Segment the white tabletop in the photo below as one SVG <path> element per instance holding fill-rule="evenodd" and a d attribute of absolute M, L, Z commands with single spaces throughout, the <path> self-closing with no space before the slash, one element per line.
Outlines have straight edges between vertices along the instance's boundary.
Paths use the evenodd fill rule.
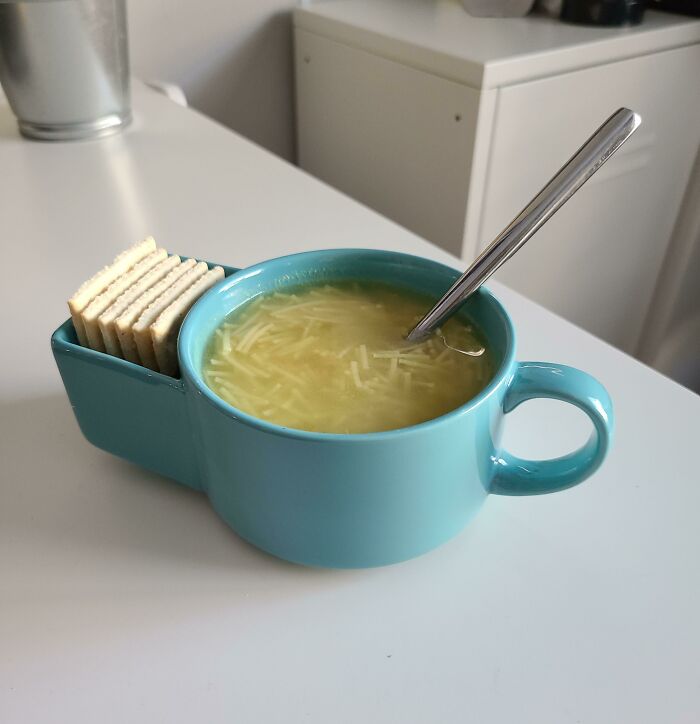
<path fill-rule="evenodd" d="M 335 40 L 477 88 L 491 88 L 520 82 L 700 42 L 700 19 L 649 10 L 641 24 L 627 27 L 595 27 L 566 23 L 540 13 L 518 18 L 479 18 L 469 15 L 458 0 L 333 0 L 295 9 L 294 20 L 297 27 Z"/>
<path fill-rule="evenodd" d="M 552 360 L 576 365 L 600 377 L 615 401 L 618 427 L 615 447 L 601 470 L 584 484 L 563 493 L 531 498 L 490 497 L 476 520 L 452 542 L 421 558 L 391 567 L 353 571 L 311 570 L 276 560 L 242 542 L 215 516 L 204 497 L 92 448 L 80 435 L 50 353 L 48 336 L 67 316 L 64 301 L 80 281 L 122 248 L 149 232 L 174 252 L 240 265 L 296 250 L 353 245 L 399 249 L 449 261 L 448 255 L 225 129 L 137 85 L 134 92 L 135 122 L 125 134 L 98 142 L 47 144 L 19 140 L 8 109 L 0 109 L 0 211 L 4 277 L 0 290 L 5 337 L 0 367 L 0 717 L 2 724 L 204 722 L 442 724 L 695 723 L 700 709 L 700 556 L 700 481 L 694 455 L 700 424 L 700 398 L 507 289 L 493 285 L 518 326 L 520 358 Z M 583 439 L 589 426 L 563 404 L 535 401 L 507 417 L 507 443 L 518 453 L 534 456 L 563 452 Z"/>

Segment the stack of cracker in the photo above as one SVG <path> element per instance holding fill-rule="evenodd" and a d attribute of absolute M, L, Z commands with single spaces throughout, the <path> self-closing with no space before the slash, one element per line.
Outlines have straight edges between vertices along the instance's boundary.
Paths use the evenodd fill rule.
<path fill-rule="evenodd" d="M 81 345 L 122 358 L 174 377 L 178 373 L 177 338 L 182 321 L 192 305 L 207 289 L 224 277 L 224 270 L 219 266 L 209 269 L 205 262 L 183 261 L 177 255 L 169 256 L 164 248 L 157 248 L 153 238 L 149 237 L 118 255 L 113 262 L 84 283 L 68 302 L 74 326 Z"/>

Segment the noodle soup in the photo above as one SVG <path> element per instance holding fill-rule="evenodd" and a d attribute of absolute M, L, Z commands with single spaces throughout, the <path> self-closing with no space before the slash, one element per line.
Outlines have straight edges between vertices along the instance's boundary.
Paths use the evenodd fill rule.
<path fill-rule="evenodd" d="M 474 397 L 489 381 L 493 373 L 491 357 L 478 331 L 466 320 L 454 317 L 440 330 L 445 341 L 437 335 L 418 345 L 408 344 L 403 337 L 434 303 L 427 297 L 379 283 L 341 282 L 330 285 L 309 286 L 260 296 L 232 313 L 214 333 L 204 354 L 203 375 L 208 386 L 225 401 L 251 415 L 287 428 L 333 433 L 365 433 L 406 427 L 443 415 Z M 470 352 L 463 354 L 449 347 Z"/>

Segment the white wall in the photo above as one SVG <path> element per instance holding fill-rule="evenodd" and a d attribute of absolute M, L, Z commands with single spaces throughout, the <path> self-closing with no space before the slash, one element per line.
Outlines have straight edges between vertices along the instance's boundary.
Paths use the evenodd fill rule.
<path fill-rule="evenodd" d="M 148 0 L 141 2 L 132 0 L 128 5 L 130 51 L 132 74 L 144 80 L 155 79 L 177 83 L 185 91 L 190 105 L 283 157 L 292 160 L 294 156 L 293 69 L 291 13 L 295 0 L 199 0 L 187 2 L 183 0 Z"/>

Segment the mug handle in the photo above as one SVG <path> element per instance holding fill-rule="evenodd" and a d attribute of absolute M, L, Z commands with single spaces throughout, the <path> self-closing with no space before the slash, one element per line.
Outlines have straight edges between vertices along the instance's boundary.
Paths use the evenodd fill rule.
<path fill-rule="evenodd" d="M 600 466 L 611 444 L 614 425 L 612 402 L 606 390 L 595 378 L 580 370 L 568 366 L 541 362 L 520 362 L 511 380 L 503 404 L 504 413 L 509 413 L 524 401 L 536 398 L 549 398 L 564 401 L 574 405 L 586 413 L 593 424 L 594 429 L 588 441 L 579 449 L 562 457 L 548 460 L 528 460 L 517 457 L 502 450 L 494 459 L 496 469 L 488 492 L 504 495 L 528 495 L 554 492 L 574 486 L 588 477 Z"/>

